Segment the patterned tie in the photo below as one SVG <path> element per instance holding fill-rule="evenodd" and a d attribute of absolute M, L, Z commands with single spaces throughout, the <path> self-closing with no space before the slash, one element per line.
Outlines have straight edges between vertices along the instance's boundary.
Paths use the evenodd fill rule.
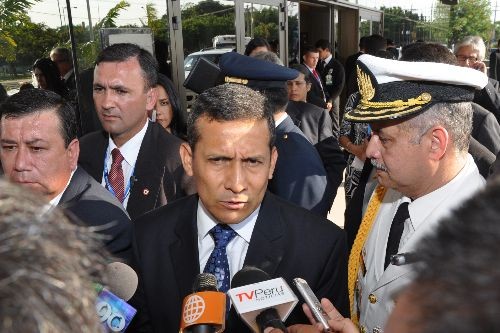
<path fill-rule="evenodd" d="M 387 244 L 385 260 L 384 269 L 389 265 L 390 261 L 390 257 L 398 252 L 401 238 L 404 228 L 404 223 L 409 217 L 410 219 L 408 208 L 409 204 L 408 202 L 404 202 L 400 204 L 392 222 Z"/>
<path fill-rule="evenodd" d="M 236 236 L 236 232 L 230 227 L 224 224 L 218 224 L 213 228 L 209 232 L 213 238 L 215 243 L 215 247 L 208 260 L 204 269 L 204 272 L 214 274 L 217 279 L 218 287 L 219 291 L 226 293 L 228 291 L 230 286 L 230 273 L 228 260 L 226 250 L 228 243 Z"/>
<path fill-rule="evenodd" d="M 120 152 L 118 148 L 114 148 L 111 153 L 112 157 L 112 161 L 111 168 L 109 174 L 109 182 L 113 190 L 115 195 L 121 203 L 124 199 L 124 177 L 121 163 L 124 159 Z"/>

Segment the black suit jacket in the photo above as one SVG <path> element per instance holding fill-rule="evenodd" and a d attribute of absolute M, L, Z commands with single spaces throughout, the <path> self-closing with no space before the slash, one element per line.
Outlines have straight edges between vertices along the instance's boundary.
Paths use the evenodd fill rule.
<path fill-rule="evenodd" d="M 174 202 L 144 215 L 134 225 L 134 239 L 133 243 L 136 262 L 136 269 L 139 274 L 139 288 L 131 303 L 139 311 L 129 332 L 179 332 L 182 299 L 192 292 L 192 285 L 195 278 L 200 272 L 198 254 L 196 216 L 198 196 L 194 195 Z M 292 278 L 301 277 L 307 280 L 318 298 L 329 297 L 342 314 L 347 315 L 348 309 L 345 236 L 343 231 L 328 220 L 318 217 L 299 207 L 292 205 L 268 192 L 265 196 L 253 231 L 244 264 L 255 266 L 265 271 L 272 277 L 282 277 L 292 286 Z M 226 332 L 242 333 L 251 331 L 238 320 L 231 318 L 226 323 Z M 297 306 L 290 316 L 287 324 L 300 322 L 307 323 L 301 308 Z"/>
<path fill-rule="evenodd" d="M 330 199 L 332 195 L 332 191 L 323 162 L 318 152 L 294 123 L 291 118 L 287 116 L 276 129 L 276 139 L 275 143 L 278 153 L 278 157 L 273 176 L 268 185 L 268 190 L 280 197 L 317 214 L 326 217 L 331 207 Z"/>
<path fill-rule="evenodd" d="M 478 104 L 494 114 L 498 122 L 500 123 L 500 85 L 499 81 L 490 78 L 487 85 L 481 90 L 476 90 L 473 102 Z"/>
<path fill-rule="evenodd" d="M 130 259 L 131 253 L 132 224 L 125 210 L 116 198 L 96 181 L 81 167 L 78 166 L 68 186 L 64 192 L 59 202 L 58 206 L 74 216 L 86 226 L 91 227 L 102 227 L 96 231 L 103 235 L 103 242 L 107 250 L 112 254 L 127 261 Z"/>
<path fill-rule="evenodd" d="M 321 85 L 311 72 L 310 77 L 311 75 L 311 89 L 308 91 L 307 96 L 307 102 L 315 105 L 321 108 L 326 109 L 327 105 L 326 104 L 326 98 L 325 93 L 322 86 Z M 308 69 L 307 66 L 303 65 Z M 320 73 L 317 74 L 320 75 Z"/>
<path fill-rule="evenodd" d="M 127 206 L 127 210 L 132 220 L 146 212 L 193 192 L 189 178 L 185 174 L 180 159 L 179 148 L 182 141 L 176 137 L 168 133 L 157 123 L 148 122 L 148 127 L 140 148 L 134 171 L 134 177 Z M 80 150 L 79 162 L 84 169 L 95 179 L 100 183 L 102 181 L 105 155 L 108 145 L 108 134 L 100 131 L 91 133 L 80 139 Z"/>
<path fill-rule="evenodd" d="M 481 106 L 475 103 L 472 103 L 473 113 L 473 119 L 471 136 L 478 141 L 495 155 L 500 152 L 500 125 L 495 117 L 495 115 Z"/>

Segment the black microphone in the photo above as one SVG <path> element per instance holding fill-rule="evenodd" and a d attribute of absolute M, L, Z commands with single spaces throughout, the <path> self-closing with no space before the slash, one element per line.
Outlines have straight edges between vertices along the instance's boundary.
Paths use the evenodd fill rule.
<path fill-rule="evenodd" d="M 196 278 L 193 285 L 193 293 L 184 298 L 181 319 L 181 332 L 186 333 L 214 333 L 223 331 L 225 324 L 226 302 L 226 297 L 225 293 L 219 292 L 217 288 L 217 282 L 216 278 L 213 274 L 205 273 L 201 273 Z"/>
<path fill-rule="evenodd" d="M 296 303 L 296 297 L 283 279 L 281 278 L 271 280 L 271 277 L 265 272 L 255 267 L 247 266 L 235 274 L 231 282 L 231 291 L 236 289 L 239 293 L 234 293 L 233 305 L 243 319 L 254 332 L 261 333 L 267 328 L 276 328 L 281 330 L 282 332 L 287 333 L 288 331 L 282 320 L 291 312 Z M 255 311 L 244 313 L 246 306 L 251 303 L 256 304 L 262 311 L 255 313 Z M 273 303 L 273 296 L 280 297 L 292 296 L 291 298 Z M 278 312 L 278 306 L 282 307 L 288 307 L 288 311 L 283 315 Z M 237 289 L 248 285 L 248 292 Z M 256 286 L 250 286 L 257 283 L 261 283 Z M 272 289 L 272 294 L 269 293 Z"/>

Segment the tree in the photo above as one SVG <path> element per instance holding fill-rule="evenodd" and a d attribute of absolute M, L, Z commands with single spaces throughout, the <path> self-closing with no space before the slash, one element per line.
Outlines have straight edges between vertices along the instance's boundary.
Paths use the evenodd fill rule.
<path fill-rule="evenodd" d="M 11 63 L 15 61 L 16 57 L 16 48 L 18 43 L 14 37 L 12 30 L 19 24 L 21 20 L 25 20 L 27 16 L 25 14 L 32 5 L 39 0 L 0 0 L 0 57 Z"/>
<path fill-rule="evenodd" d="M 456 43 L 466 36 L 473 35 L 477 35 L 482 37 L 486 41 L 490 40 L 490 34 L 492 30 L 492 25 L 490 21 L 491 13 L 491 9 L 488 0 L 460 0 L 458 4 L 450 8 L 449 36 L 452 43 Z"/>
<path fill-rule="evenodd" d="M 381 7 L 384 12 L 384 36 L 393 40 L 398 45 L 405 45 L 410 43 L 417 39 L 422 38 L 417 36 L 417 27 L 421 27 L 424 18 L 415 13 L 410 10 L 403 9 L 400 7 L 393 7 L 389 8 Z"/>

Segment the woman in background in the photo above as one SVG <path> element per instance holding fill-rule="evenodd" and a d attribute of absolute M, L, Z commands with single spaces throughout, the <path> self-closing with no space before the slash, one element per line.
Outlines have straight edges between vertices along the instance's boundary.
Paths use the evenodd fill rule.
<path fill-rule="evenodd" d="M 41 58 L 36 60 L 32 68 L 33 70 L 33 74 L 37 82 L 38 88 L 52 91 L 58 94 L 63 97 L 67 97 L 68 90 L 60 76 L 58 68 L 55 62 L 54 62 L 49 58 Z"/>
<path fill-rule="evenodd" d="M 158 92 L 158 96 L 155 108 L 150 116 L 155 121 L 163 127 L 170 133 L 186 141 L 186 118 L 184 113 L 181 109 L 180 100 L 179 96 L 171 80 L 166 76 L 162 74 L 159 74 L 156 88 Z"/>

